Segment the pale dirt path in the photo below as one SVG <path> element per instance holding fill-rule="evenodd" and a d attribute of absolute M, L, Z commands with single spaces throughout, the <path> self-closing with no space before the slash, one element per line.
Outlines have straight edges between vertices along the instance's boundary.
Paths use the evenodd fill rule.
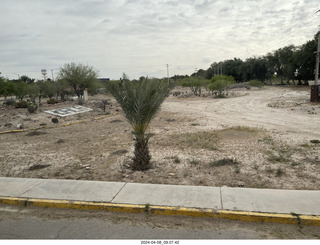
<path fill-rule="evenodd" d="M 187 115 L 193 117 L 200 121 L 203 129 L 220 129 L 235 126 L 244 126 L 262 128 L 274 133 L 284 140 L 290 141 L 295 143 L 299 142 L 308 141 L 312 139 L 320 139 L 320 123 L 318 114 L 309 114 L 306 112 L 307 108 L 314 107 L 319 110 L 319 105 L 312 105 L 308 103 L 309 95 L 308 91 L 296 91 L 288 88 L 274 87 L 269 87 L 259 90 L 248 91 L 248 94 L 240 97 L 217 99 L 210 98 L 195 100 L 181 100 L 175 99 L 167 100 L 163 105 L 162 110 Z M 282 102 L 291 103 L 291 106 L 277 107 L 267 106 L 271 103 L 278 104 Z"/>

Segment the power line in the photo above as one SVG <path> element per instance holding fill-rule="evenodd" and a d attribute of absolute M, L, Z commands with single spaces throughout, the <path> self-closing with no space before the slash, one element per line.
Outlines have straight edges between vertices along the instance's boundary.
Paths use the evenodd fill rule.
<path fill-rule="evenodd" d="M 319 10 L 315 12 L 306 17 L 306 22 L 302 24 L 301 23 L 297 23 L 294 25 L 290 27 L 279 37 L 270 42 L 258 49 L 254 50 L 256 54 L 257 53 L 267 52 L 271 49 L 278 46 L 281 43 L 283 43 L 289 40 L 290 38 L 291 40 L 293 36 L 297 35 L 303 31 L 310 28 L 310 27 L 306 25 L 311 24 L 314 26 L 314 21 L 317 20 L 317 14 L 320 10 Z M 311 20 L 307 20 L 311 17 L 313 18 Z M 299 26 L 299 30 L 298 28 Z"/>

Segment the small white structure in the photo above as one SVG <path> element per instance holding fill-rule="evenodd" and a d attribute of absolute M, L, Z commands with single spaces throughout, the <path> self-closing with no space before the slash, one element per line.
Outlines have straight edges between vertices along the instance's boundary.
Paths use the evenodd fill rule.
<path fill-rule="evenodd" d="M 83 96 L 84 102 L 88 102 L 88 92 L 86 88 L 83 93 Z"/>
<path fill-rule="evenodd" d="M 64 117 L 73 115 L 86 112 L 92 111 L 92 109 L 90 108 L 85 107 L 78 105 L 75 106 L 66 108 L 62 108 L 51 110 L 45 111 L 43 112 L 48 113 L 57 116 Z"/>

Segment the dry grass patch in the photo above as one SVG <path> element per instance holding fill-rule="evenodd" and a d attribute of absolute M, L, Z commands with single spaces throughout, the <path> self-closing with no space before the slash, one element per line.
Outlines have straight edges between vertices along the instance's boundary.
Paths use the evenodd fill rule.
<path fill-rule="evenodd" d="M 203 131 L 191 133 L 175 134 L 169 135 L 167 140 L 159 142 L 160 145 L 166 147 L 170 146 L 171 147 L 177 147 L 181 149 L 189 148 L 196 149 L 200 149 L 212 151 L 218 150 L 219 143 L 225 140 L 237 140 L 252 139 L 262 137 L 266 135 L 266 133 L 264 130 L 255 128 L 247 127 L 242 127 L 233 127 L 221 130 L 209 131 Z"/>

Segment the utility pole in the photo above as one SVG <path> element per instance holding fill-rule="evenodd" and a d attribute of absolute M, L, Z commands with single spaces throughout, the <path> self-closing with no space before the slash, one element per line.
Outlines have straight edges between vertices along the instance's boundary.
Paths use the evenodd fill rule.
<path fill-rule="evenodd" d="M 170 65 L 166 64 L 167 69 L 167 73 L 168 85 L 169 83 L 169 66 Z"/>
<path fill-rule="evenodd" d="M 315 85 L 318 85 L 319 77 L 319 67 L 320 51 L 320 34 L 318 37 L 318 45 L 316 55 L 316 62 L 315 77 Z"/>

